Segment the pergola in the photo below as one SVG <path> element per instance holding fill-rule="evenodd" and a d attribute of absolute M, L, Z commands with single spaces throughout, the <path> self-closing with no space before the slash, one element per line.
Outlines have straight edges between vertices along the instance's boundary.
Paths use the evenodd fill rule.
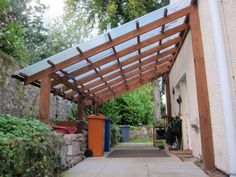
<path fill-rule="evenodd" d="M 204 168 L 207 170 L 214 168 L 214 158 L 208 95 L 205 66 L 199 19 L 198 14 L 196 1 L 190 0 L 181 0 L 178 3 L 164 7 L 141 17 L 109 31 L 97 37 L 68 49 L 18 71 L 13 77 L 23 81 L 25 85 L 31 84 L 40 88 L 40 119 L 44 122 L 48 122 L 50 101 L 50 92 L 78 104 L 79 119 L 82 119 L 83 109 L 83 104 L 99 104 L 148 83 L 160 77 L 165 78 L 167 91 L 168 114 L 171 115 L 170 95 L 168 83 L 168 75 L 177 57 L 186 36 L 191 28 L 193 51 L 196 77 L 198 101 L 203 160 Z"/>

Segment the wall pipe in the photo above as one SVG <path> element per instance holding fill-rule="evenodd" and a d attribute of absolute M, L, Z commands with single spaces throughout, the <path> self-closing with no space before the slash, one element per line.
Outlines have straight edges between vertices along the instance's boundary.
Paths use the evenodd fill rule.
<path fill-rule="evenodd" d="M 236 130 L 234 114 L 233 110 L 231 82 L 230 74 L 227 62 L 228 60 L 227 50 L 224 31 L 223 25 L 224 26 L 223 20 L 221 17 L 221 5 L 219 0 L 208 0 L 210 12 L 212 20 L 213 30 L 214 41 L 216 52 L 216 56 L 219 74 L 219 78 L 221 91 L 224 117 L 224 123 L 226 135 L 227 149 L 228 155 L 229 169 L 229 173 L 230 177 L 236 177 L 236 135 L 235 128 Z"/>

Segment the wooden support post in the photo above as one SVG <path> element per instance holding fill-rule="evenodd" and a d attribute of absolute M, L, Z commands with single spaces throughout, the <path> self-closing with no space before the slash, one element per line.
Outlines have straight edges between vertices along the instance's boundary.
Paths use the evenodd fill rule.
<path fill-rule="evenodd" d="M 170 120 L 171 122 L 172 114 L 171 99 L 170 85 L 169 80 L 169 75 L 166 80 L 166 93 L 167 107 L 167 124 L 168 124 Z"/>
<path fill-rule="evenodd" d="M 214 157 L 214 152 L 212 134 L 211 119 L 209 101 L 206 72 L 205 67 L 205 61 L 203 49 L 201 31 L 200 26 L 200 22 L 197 7 L 196 7 L 194 11 L 190 14 L 190 24 L 192 39 L 192 43 L 194 59 L 195 73 L 196 78 L 197 94 L 198 102 L 198 106 L 200 125 L 201 143 L 202 149 L 202 153 L 203 167 L 205 171 L 211 170 L 211 169 L 215 168 Z"/>
<path fill-rule="evenodd" d="M 50 96 L 51 82 L 51 78 L 48 76 L 41 78 L 40 94 L 39 107 L 39 117 L 40 121 L 44 122 L 45 123 L 49 123 L 50 106 Z"/>
<path fill-rule="evenodd" d="M 93 101 L 93 112 L 94 114 L 98 114 L 99 113 L 98 104 L 96 96 L 94 96 Z"/>
<path fill-rule="evenodd" d="M 83 110 L 83 95 L 81 92 L 78 97 L 77 110 L 77 117 L 78 115 L 77 119 L 79 120 L 83 120 L 84 111 Z"/>

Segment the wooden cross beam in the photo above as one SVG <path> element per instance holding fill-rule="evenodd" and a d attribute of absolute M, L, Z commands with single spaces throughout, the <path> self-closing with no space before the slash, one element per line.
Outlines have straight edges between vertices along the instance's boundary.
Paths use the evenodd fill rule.
<path fill-rule="evenodd" d="M 135 76 L 131 78 L 133 79 L 130 78 L 128 82 L 127 80 L 127 84 L 129 84 L 137 81 L 140 82 L 140 76 L 138 75 Z M 154 73 L 149 71 L 147 73 L 146 71 L 143 75 L 143 78 L 141 79 L 144 79 L 148 77 L 155 77 Z M 95 93 L 96 95 L 100 97 L 109 93 L 108 90 L 102 90 L 100 91 Z M 124 87 L 124 84 L 123 83 L 119 83 L 115 85 L 114 84 L 112 88 L 113 88 L 116 93 L 117 91 L 117 89 L 121 87 Z M 127 89 L 126 89 L 127 91 L 129 90 Z"/>
<path fill-rule="evenodd" d="M 153 66 L 159 66 L 166 62 L 168 62 L 174 59 L 171 55 L 171 57 L 168 57 L 164 59 L 163 60 L 164 56 L 165 57 L 176 52 L 178 50 L 175 48 L 173 48 L 169 50 L 164 52 L 161 54 L 160 55 L 151 57 L 146 60 L 142 61 L 144 62 L 134 64 L 134 65 L 129 66 L 129 67 L 124 69 L 124 73 L 125 73 L 129 72 L 138 68 L 149 64 L 159 59 L 163 59 L 160 61 L 154 64 L 156 65 Z M 110 79 L 117 78 L 113 76 L 115 75 L 114 74 L 116 73 L 113 73 L 112 77 L 106 76 Z M 119 76 L 120 74 L 118 71 L 116 76 Z M 105 86 L 101 86 L 102 89 Z M 96 85 L 98 85 L 97 83 Z"/>
<path fill-rule="evenodd" d="M 125 61 L 122 61 L 121 64 L 122 65 L 124 66 L 136 61 L 141 58 L 146 57 L 160 50 L 164 49 L 173 45 L 180 42 L 183 39 L 180 37 L 176 37 L 178 38 L 175 38 L 166 42 L 159 46 L 154 47 L 144 52 L 140 55 L 137 55 L 130 58 Z M 116 64 L 113 65 L 108 67 L 100 71 L 99 72 L 100 75 L 104 75 L 107 74 L 113 70 L 119 69 L 120 65 Z M 91 83 L 85 86 L 84 85 L 84 89 L 82 88 L 81 87 L 81 91 L 84 91 L 102 83 L 103 83 L 103 80 L 98 80 L 100 81 L 96 81 L 96 83 Z M 95 74 L 93 74 L 91 75 L 81 79 L 80 82 L 84 82 L 82 83 L 88 82 L 95 79 L 97 75 Z M 120 75 L 121 74 L 120 71 L 116 73 L 118 74 L 114 76 L 112 77 L 114 78 Z M 162 53 L 161 57 L 165 57 L 164 56 Z M 124 69 L 124 73 L 125 71 L 127 69 Z M 66 90 L 66 88 L 65 88 L 62 90 Z M 164 54 L 168 54 L 169 53 L 164 53 Z M 60 94 L 60 90 L 59 88 L 59 92 Z M 104 80 L 108 81 L 107 79 Z M 157 58 L 155 59 L 160 59 L 158 58 Z"/>
<path fill-rule="evenodd" d="M 129 90 L 125 89 L 127 88 L 123 88 L 118 92 L 116 93 L 115 97 L 113 95 L 109 95 L 109 93 L 105 95 L 101 96 L 103 95 L 100 96 L 101 102 L 101 103 L 111 99 L 115 98 L 127 92 L 131 91 L 140 87 L 146 84 L 151 82 L 152 81 L 156 79 L 153 77 L 152 77 L 148 79 L 143 79 L 143 82 L 142 83 L 138 82 L 134 83 L 130 86 L 129 85 Z M 163 70 L 160 76 L 167 71 L 169 70 L 167 68 L 165 72 L 165 70 Z"/>

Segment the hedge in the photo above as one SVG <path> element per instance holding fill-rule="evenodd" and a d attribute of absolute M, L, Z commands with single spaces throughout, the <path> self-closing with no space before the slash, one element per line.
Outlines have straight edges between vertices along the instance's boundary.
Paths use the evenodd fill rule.
<path fill-rule="evenodd" d="M 0 177 L 51 177 L 58 176 L 55 173 L 59 167 L 59 141 L 53 134 L 50 128 L 46 125 L 34 119 L 20 118 L 15 117 L 7 115 L 0 115 Z"/>

